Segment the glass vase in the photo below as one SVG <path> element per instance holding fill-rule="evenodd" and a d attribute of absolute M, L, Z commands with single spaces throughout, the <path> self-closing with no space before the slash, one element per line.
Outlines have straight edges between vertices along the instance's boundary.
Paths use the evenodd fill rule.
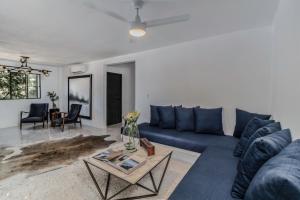
<path fill-rule="evenodd" d="M 137 150 L 137 145 L 139 145 L 139 133 L 138 126 L 136 122 L 134 122 L 132 123 L 125 124 L 124 128 L 123 129 L 123 136 L 127 136 L 127 140 L 125 142 L 124 140 L 124 145 L 127 151 L 133 152 Z"/>

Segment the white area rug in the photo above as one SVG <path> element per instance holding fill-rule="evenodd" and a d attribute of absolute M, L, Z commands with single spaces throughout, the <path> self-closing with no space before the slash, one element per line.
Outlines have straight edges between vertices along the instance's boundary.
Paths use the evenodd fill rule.
<path fill-rule="evenodd" d="M 54 168 L 37 172 L 34 174 L 20 174 L 4 180 L 0 181 L 0 199 L 3 200 L 60 200 L 97 200 L 101 198 L 83 162 L 81 160 L 67 166 L 58 166 Z M 158 196 L 147 198 L 155 200 L 162 199 L 168 199 L 169 196 L 199 156 L 199 154 L 192 152 L 174 148 L 174 151 L 162 185 Z M 119 198 L 139 195 L 144 194 L 149 194 L 149 192 L 139 187 L 133 186 L 114 198 Z M 108 196 L 110 196 L 128 184 L 112 176 L 110 192 Z M 94 168 L 91 168 L 95 174 L 95 176 L 103 192 L 106 184 L 106 180 L 107 176 L 104 172 Z M 162 162 L 153 172 L 154 177 L 157 186 L 165 163 L 166 162 Z M 150 188 L 153 188 L 151 182 L 150 177 L 147 176 L 139 182 Z"/>

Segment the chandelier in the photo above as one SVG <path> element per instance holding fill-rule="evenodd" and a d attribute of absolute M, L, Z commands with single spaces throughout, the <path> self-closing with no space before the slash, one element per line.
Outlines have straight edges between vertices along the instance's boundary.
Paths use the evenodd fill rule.
<path fill-rule="evenodd" d="M 16 72 L 24 74 L 42 74 L 47 77 L 49 76 L 50 70 L 42 69 L 38 69 L 30 67 L 28 64 L 29 57 L 25 56 L 21 56 L 19 62 L 20 60 L 21 66 L 14 66 L 4 65 L 0 65 L 0 72 Z"/>

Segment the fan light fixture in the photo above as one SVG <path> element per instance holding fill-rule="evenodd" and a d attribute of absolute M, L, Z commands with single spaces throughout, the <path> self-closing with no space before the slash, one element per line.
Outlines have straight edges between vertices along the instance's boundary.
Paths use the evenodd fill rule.
<path fill-rule="evenodd" d="M 129 33 L 131 36 L 138 37 L 143 37 L 146 33 L 146 24 L 142 22 L 140 17 L 139 14 L 139 8 L 136 8 L 137 13 L 135 19 L 136 20 L 131 23 L 131 29 L 130 27 Z"/>
<path fill-rule="evenodd" d="M 129 32 L 131 36 L 138 37 L 143 37 L 146 33 L 145 29 L 140 28 L 136 27 L 134 27 L 130 29 Z"/>
<path fill-rule="evenodd" d="M 145 1 L 146 0 L 132 0 L 134 8 L 136 9 L 136 15 L 134 20 L 132 21 L 127 19 L 115 12 L 101 8 L 89 2 L 87 5 L 90 9 L 93 9 L 115 19 L 125 23 L 129 23 L 129 35 L 133 36 L 134 37 L 141 37 L 145 36 L 146 32 L 147 29 L 150 28 L 155 27 L 172 24 L 182 22 L 188 21 L 190 19 L 190 15 L 186 14 L 169 17 L 157 19 L 146 21 L 141 20 L 139 13 L 139 11 L 143 8 Z M 148 1 L 151 2 L 153 1 Z"/>
<path fill-rule="evenodd" d="M 23 56 L 22 55 L 20 59 L 21 65 L 22 66 L 16 66 L 0 65 L 0 72 L 2 72 L 7 73 L 13 71 L 11 72 L 16 72 L 24 74 L 42 74 L 46 77 L 48 77 L 50 72 L 52 71 L 44 69 L 43 70 L 31 68 L 28 64 L 29 57 Z"/>

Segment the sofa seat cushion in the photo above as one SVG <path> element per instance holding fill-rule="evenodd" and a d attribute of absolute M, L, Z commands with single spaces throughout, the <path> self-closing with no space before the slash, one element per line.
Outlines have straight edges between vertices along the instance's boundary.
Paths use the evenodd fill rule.
<path fill-rule="evenodd" d="M 185 132 L 180 132 L 175 129 L 162 129 L 158 127 L 154 127 L 149 125 L 149 123 L 144 123 L 139 125 L 140 137 L 145 137 L 151 141 L 163 144 L 180 148 L 197 152 L 201 153 L 209 146 L 219 147 L 227 149 L 233 150 L 238 141 L 238 139 L 231 136 L 222 136 L 207 134 L 201 134 L 193 132 L 183 131 Z"/>
<path fill-rule="evenodd" d="M 39 122 L 43 122 L 43 118 L 41 117 L 26 117 L 28 118 L 24 118 L 20 121 L 22 121 L 22 123 L 28 123 Z"/>
<path fill-rule="evenodd" d="M 236 167 L 239 159 L 233 156 L 233 150 L 215 147 L 208 147 L 195 163 L 183 179 L 178 185 L 175 190 L 170 196 L 169 200 L 229 200 L 233 200 L 230 194 L 232 185 L 237 172 Z"/>

